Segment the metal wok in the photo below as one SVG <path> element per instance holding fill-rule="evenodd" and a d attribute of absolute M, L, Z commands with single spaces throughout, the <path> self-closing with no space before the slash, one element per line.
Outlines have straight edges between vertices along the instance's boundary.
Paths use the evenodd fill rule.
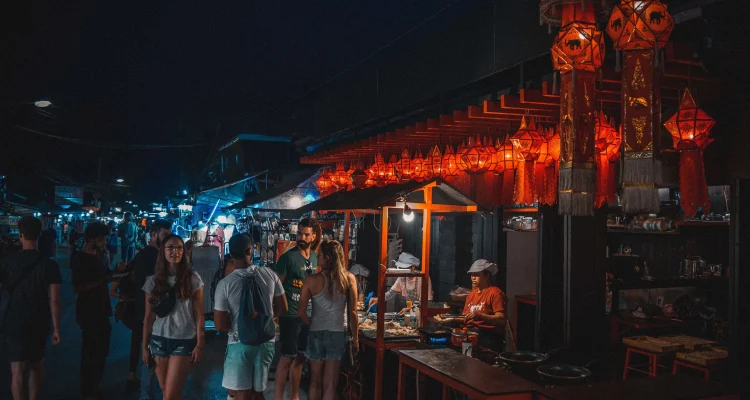
<path fill-rule="evenodd" d="M 538 366 L 548 360 L 550 356 L 564 349 L 563 347 L 549 351 L 548 353 L 540 353 L 529 351 L 523 351 L 505 352 L 498 355 L 497 360 L 511 367 L 529 368 Z"/>
<path fill-rule="evenodd" d="M 545 380 L 555 384 L 574 384 L 585 383 L 591 375 L 590 369 L 585 368 L 594 362 L 593 361 L 582 367 L 569 365 L 551 364 L 539 366 L 537 369 L 538 374 Z"/>

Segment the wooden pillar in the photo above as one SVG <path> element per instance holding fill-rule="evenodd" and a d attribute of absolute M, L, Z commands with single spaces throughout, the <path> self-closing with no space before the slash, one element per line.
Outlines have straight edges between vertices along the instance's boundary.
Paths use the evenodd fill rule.
<path fill-rule="evenodd" d="M 544 352 L 561 347 L 564 342 L 562 326 L 564 281 L 563 280 L 563 217 L 558 215 L 557 207 L 540 205 L 538 216 L 538 262 L 537 297 L 534 350 Z"/>
<path fill-rule="evenodd" d="M 384 315 L 386 306 L 385 297 L 386 274 L 388 262 L 387 258 L 388 254 L 388 210 L 388 206 L 381 209 L 380 239 L 379 270 L 378 278 L 377 297 L 381 300 L 377 311 L 376 334 L 376 351 L 375 388 L 375 392 L 374 396 L 375 400 L 381 400 L 383 393 L 383 376 L 385 344 L 384 343 Z"/>
<path fill-rule="evenodd" d="M 421 281 L 421 320 L 420 322 L 421 326 L 426 326 L 428 320 L 427 315 L 427 311 L 429 304 L 429 280 L 430 276 L 431 224 L 432 186 L 428 186 L 424 188 L 424 194 L 425 208 L 423 214 L 422 243 L 422 255 L 421 260 L 423 277 Z"/>
<path fill-rule="evenodd" d="M 736 179 L 732 181 L 731 205 L 730 263 L 727 273 L 729 280 L 729 349 L 730 361 L 728 370 L 731 371 L 730 381 L 739 384 L 745 384 L 748 370 L 746 361 L 750 355 L 750 292 L 746 289 L 750 283 L 750 229 L 750 179 Z"/>

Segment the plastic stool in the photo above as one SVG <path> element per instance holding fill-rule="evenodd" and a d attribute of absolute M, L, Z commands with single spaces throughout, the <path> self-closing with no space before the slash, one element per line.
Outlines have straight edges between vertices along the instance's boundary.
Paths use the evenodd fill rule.
<path fill-rule="evenodd" d="M 658 367 L 669 368 L 666 366 L 658 364 L 660 359 L 664 354 L 651 352 L 631 347 L 627 348 L 623 377 L 623 381 L 628 378 L 628 371 L 632 370 L 643 373 L 650 377 L 657 377 Z M 631 353 L 642 355 L 648 358 L 648 364 L 641 364 L 631 365 Z M 648 371 L 638 368 L 644 366 L 648 366 Z"/>

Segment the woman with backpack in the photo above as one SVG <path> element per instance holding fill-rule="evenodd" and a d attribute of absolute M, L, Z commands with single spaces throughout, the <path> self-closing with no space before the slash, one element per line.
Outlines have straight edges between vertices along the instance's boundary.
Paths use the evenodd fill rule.
<path fill-rule="evenodd" d="M 145 314 L 143 332 L 142 358 L 145 365 L 154 366 L 164 399 L 180 399 L 182 389 L 193 365 L 201 360 L 205 344 L 205 322 L 203 308 L 203 283 L 199 275 L 190 268 L 188 259 L 184 255 L 185 246 L 182 238 L 176 235 L 168 235 L 162 243 L 155 268 L 155 275 L 148 277 L 142 289 L 145 293 Z"/>
<path fill-rule="evenodd" d="M 358 320 L 356 307 L 357 299 L 357 287 L 355 277 L 346 270 L 346 259 L 341 244 L 337 241 L 324 240 L 321 244 L 318 253 L 318 259 L 321 271 L 305 279 L 298 308 L 298 314 L 303 323 L 310 326 L 306 355 L 310 362 L 311 370 L 310 399 L 320 399 L 322 390 L 322 398 L 326 400 L 335 400 L 341 363 L 346 351 L 348 338 L 351 338 L 351 351 L 357 352 L 358 346 Z M 308 317 L 306 312 L 307 304 L 312 300 L 312 318 Z"/>

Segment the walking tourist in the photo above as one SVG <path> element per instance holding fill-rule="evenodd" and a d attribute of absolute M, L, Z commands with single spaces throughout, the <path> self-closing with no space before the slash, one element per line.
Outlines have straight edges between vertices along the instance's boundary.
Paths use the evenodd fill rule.
<path fill-rule="evenodd" d="M 125 212 L 121 227 L 117 229 L 121 239 L 122 253 L 121 258 L 125 263 L 129 263 L 134 258 L 135 252 L 136 242 L 138 238 L 138 227 L 132 220 L 132 214 L 129 212 Z"/>
<path fill-rule="evenodd" d="M 81 250 L 85 244 L 84 235 L 84 224 L 82 220 L 76 220 L 74 225 L 70 229 L 70 233 L 68 237 L 68 255 L 71 262 L 75 253 Z"/>
<path fill-rule="evenodd" d="M 149 276 L 154 275 L 156 264 L 161 246 L 164 240 L 171 232 L 171 222 L 161 219 L 153 221 L 150 228 L 151 232 L 149 245 L 140 250 L 131 263 L 127 265 L 127 270 L 133 270 L 135 285 L 139 292 L 135 297 L 135 306 L 137 325 L 131 332 L 131 340 L 130 357 L 141 360 L 140 353 L 143 343 L 143 323 L 145 315 L 145 297 L 141 290 Z M 149 400 L 153 398 L 153 390 L 155 377 L 153 369 L 149 368 L 147 364 L 140 363 L 140 400 Z M 130 369 L 128 380 L 129 387 L 138 382 L 137 372 Z M 136 347 L 132 346 L 137 343 Z"/>
<path fill-rule="evenodd" d="M 272 319 L 286 312 L 288 307 L 281 281 L 273 271 L 267 268 L 261 268 L 252 264 L 253 248 L 253 240 L 248 234 L 240 234 L 232 237 L 228 243 L 235 270 L 219 282 L 216 289 L 214 320 L 217 331 L 228 332 L 228 342 L 225 359 L 222 384 L 236 400 L 262 400 L 268 377 L 268 372 L 275 353 L 275 330 Z M 243 324 L 244 329 L 251 330 L 257 328 L 246 323 L 253 317 L 241 314 L 243 297 L 252 296 L 256 293 L 247 292 L 253 287 L 257 288 L 257 294 L 272 315 L 265 314 L 272 330 L 270 338 L 263 337 L 260 329 L 256 333 L 260 338 L 241 338 L 238 324 Z M 243 308 L 248 313 L 264 309 L 260 304 L 253 303 L 254 309 Z M 248 279 L 253 279 L 257 286 L 249 285 Z"/>
<path fill-rule="evenodd" d="M 42 230 L 38 240 L 38 250 L 45 258 L 55 258 L 57 251 L 57 232 L 55 229 L 55 218 L 52 216 L 44 216 L 42 219 L 43 230 Z"/>
<path fill-rule="evenodd" d="M 281 256 L 276 264 L 275 269 L 283 285 L 288 304 L 288 311 L 279 318 L 281 358 L 276 369 L 275 382 L 275 396 L 277 400 L 282 400 L 286 383 L 288 378 L 290 385 L 290 400 L 299 400 L 299 388 L 303 364 L 305 359 L 304 355 L 307 345 L 308 327 L 303 324 L 298 315 L 297 310 L 304 279 L 317 271 L 317 254 L 311 251 L 311 244 L 316 241 L 317 236 L 314 231 L 315 223 L 306 218 L 299 221 L 297 236 L 297 245 L 289 250 Z M 309 306 L 306 312 L 310 312 Z"/>
<path fill-rule="evenodd" d="M 358 321 L 356 306 L 348 307 L 357 303 L 357 288 L 355 276 L 346 270 L 346 259 L 341 244 L 337 241 L 324 240 L 320 246 L 319 252 L 320 272 L 305 279 L 298 310 L 299 319 L 310 329 L 306 354 L 310 361 L 311 373 L 311 382 L 309 396 L 311 400 L 323 399 L 328 400 L 335 400 L 342 357 L 344 356 L 347 337 L 347 324 L 351 334 L 353 349 L 358 349 L 357 337 Z M 309 302 L 312 302 L 312 318 L 305 311 Z"/>
<path fill-rule="evenodd" d="M 106 247 L 109 253 L 112 260 L 114 260 L 118 252 L 118 236 L 115 222 L 111 220 L 108 224 L 109 230 L 110 228 L 110 233 L 107 239 L 107 243 Z"/>
<path fill-rule="evenodd" d="M 52 345 L 60 344 L 60 290 L 61 278 L 60 269 L 56 262 L 42 255 L 37 249 L 37 240 L 40 236 L 42 225 L 38 219 L 31 217 L 24 217 L 19 221 L 18 226 L 22 250 L 0 261 L 0 294 L 3 300 L 0 304 L 0 335 L 11 365 L 11 389 L 14 400 L 28 399 L 33 400 L 39 399 L 43 384 L 43 361 L 46 342 L 50 332 L 50 320 L 52 327 Z"/>
<path fill-rule="evenodd" d="M 73 256 L 72 265 L 72 282 L 74 291 L 77 295 L 76 310 L 76 319 L 82 331 L 82 339 L 80 377 L 80 386 L 82 397 L 86 399 L 101 399 L 98 393 L 98 387 L 103 375 L 109 350 L 111 327 L 109 319 L 112 315 L 108 287 L 108 283 L 113 280 L 112 272 L 101 256 L 106 244 L 106 239 L 109 234 L 109 229 L 105 224 L 98 222 L 91 222 L 84 231 L 85 246 Z"/>
<path fill-rule="evenodd" d="M 184 253 L 184 243 L 182 238 L 176 235 L 169 235 L 164 239 L 156 264 L 155 274 L 147 279 L 142 289 L 145 293 L 146 308 L 143 331 L 142 360 L 148 365 L 153 357 L 157 378 L 165 400 L 181 399 L 181 392 L 192 366 L 201 360 L 205 344 L 205 324 L 203 308 L 203 283 L 199 275 L 192 270 Z"/>

